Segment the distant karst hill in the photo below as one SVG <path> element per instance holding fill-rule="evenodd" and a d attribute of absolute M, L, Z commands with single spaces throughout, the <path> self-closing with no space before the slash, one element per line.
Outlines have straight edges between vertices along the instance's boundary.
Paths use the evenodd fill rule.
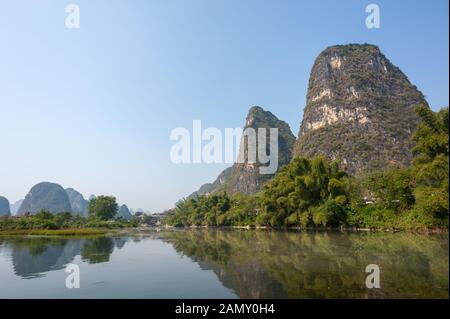
<path fill-rule="evenodd" d="M 32 187 L 26 196 L 24 200 L 20 200 L 12 205 L 10 205 L 7 199 L 0 196 L 0 216 L 10 216 L 10 207 L 19 207 L 14 210 L 17 210 L 16 216 L 24 216 L 26 213 L 35 214 L 41 210 L 45 210 L 54 213 L 69 212 L 75 215 L 86 217 L 88 216 L 89 201 L 85 199 L 81 193 L 72 188 L 64 188 L 58 184 L 47 182 L 41 182 Z M 126 205 L 121 205 L 116 217 L 121 217 L 122 219 L 129 220 L 133 217 L 133 215 Z M 95 199 L 96 195 L 91 195 L 89 200 Z"/>
<path fill-rule="evenodd" d="M 125 220 L 130 220 L 133 216 L 130 211 L 128 207 L 125 205 L 121 205 L 118 211 L 117 217 L 119 217 Z"/>
<path fill-rule="evenodd" d="M 88 214 L 88 209 L 89 201 L 85 200 L 82 194 L 72 188 L 67 188 L 65 190 L 69 198 L 73 214 L 77 214 L 83 216 L 87 216 Z"/>
<path fill-rule="evenodd" d="M 418 118 L 413 109 L 420 104 L 428 105 L 423 95 L 408 79 L 399 68 L 393 65 L 381 52 L 377 46 L 365 44 L 351 44 L 329 47 L 318 56 L 312 68 L 307 95 L 307 102 L 298 138 L 294 151 L 295 156 L 311 157 L 321 154 L 333 160 L 337 159 L 341 161 L 342 167 L 352 174 L 388 167 L 400 167 L 408 164 L 412 157 L 410 150 L 410 139 L 418 123 Z"/>
<path fill-rule="evenodd" d="M 17 201 L 12 204 L 10 204 L 11 215 L 16 215 L 16 214 L 20 207 L 23 201 L 23 199 L 21 199 Z"/>
<path fill-rule="evenodd" d="M 72 212 L 72 210 L 69 198 L 65 190 L 60 185 L 53 183 L 46 182 L 42 182 L 35 185 L 31 189 L 25 198 L 17 213 L 18 216 L 21 216 L 27 213 L 35 214 L 41 210 L 45 210 L 49 211 L 53 213 L 66 212 Z"/>
<path fill-rule="evenodd" d="M 9 216 L 11 215 L 10 208 L 10 204 L 7 198 L 0 196 L 0 217 Z"/>
<path fill-rule="evenodd" d="M 254 163 L 249 163 L 247 153 L 248 148 L 243 145 L 245 141 L 241 140 L 240 152 L 246 152 L 238 156 L 246 159 L 244 163 L 236 163 L 231 167 L 224 170 L 213 183 L 205 184 L 197 191 L 190 195 L 190 197 L 222 191 L 225 191 L 229 194 L 239 193 L 253 194 L 260 190 L 263 184 L 275 174 L 260 174 L 259 167 L 269 165 L 258 162 Z M 278 119 L 275 115 L 258 106 L 253 106 L 250 109 L 246 118 L 246 124 L 244 128 L 252 128 L 256 131 L 260 128 L 266 128 L 267 137 L 266 142 L 266 153 L 270 153 L 269 142 L 269 128 L 278 128 L 278 169 L 290 162 L 295 141 L 295 137 L 287 123 Z"/>

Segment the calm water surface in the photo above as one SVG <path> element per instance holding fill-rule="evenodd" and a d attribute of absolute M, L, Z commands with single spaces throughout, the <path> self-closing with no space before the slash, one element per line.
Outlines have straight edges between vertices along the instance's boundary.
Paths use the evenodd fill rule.
<path fill-rule="evenodd" d="M 137 233 L 131 235 L 82 238 L 30 237 L 0 237 L 0 298 L 449 298 L 449 234 L 423 235 L 413 234 L 321 232 L 316 233 L 244 230 L 189 230 L 182 231 Z M 378 264 L 381 270 L 381 289 L 367 289 L 365 285 L 365 267 L 369 264 Z M 65 266 L 70 263 L 77 264 L 80 268 L 81 288 L 68 290 L 65 285 L 66 277 Z"/>

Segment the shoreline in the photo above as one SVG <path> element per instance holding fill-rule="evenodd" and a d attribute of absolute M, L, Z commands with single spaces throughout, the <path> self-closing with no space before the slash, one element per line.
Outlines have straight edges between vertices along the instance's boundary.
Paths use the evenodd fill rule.
<path fill-rule="evenodd" d="M 180 230 L 185 229 L 226 229 L 231 230 L 235 229 L 252 230 L 281 231 L 303 231 L 307 232 L 316 231 L 328 231 L 348 233 L 358 233 L 362 232 L 369 233 L 378 233 L 382 232 L 387 233 L 416 233 L 427 234 L 448 233 L 450 229 L 446 228 L 401 228 L 403 229 L 395 228 L 370 228 L 348 227 L 309 227 L 305 228 L 297 227 L 282 227 L 278 228 L 266 226 L 202 226 L 183 226 L 179 227 L 175 226 L 165 225 L 161 228 L 168 229 L 176 229 Z"/>
<path fill-rule="evenodd" d="M 219 230 L 244 230 L 267 231 L 286 231 L 309 232 L 330 232 L 353 233 L 403 233 L 434 234 L 448 233 L 450 229 L 444 228 L 435 228 L 431 229 L 427 228 L 409 229 L 377 229 L 350 227 L 320 228 L 283 227 L 279 228 L 264 226 L 221 226 L 217 227 L 213 226 L 185 226 L 179 227 L 167 225 L 157 227 L 136 227 L 114 229 L 94 228 L 83 228 L 53 229 L 27 229 L 5 230 L 0 230 L 0 236 L 69 236 L 93 236 L 116 235 L 125 235 L 131 232 L 140 232 L 153 231 L 158 232 L 162 230 L 172 230 L 177 231 L 202 229 Z"/>
<path fill-rule="evenodd" d="M 109 231 L 104 229 L 86 228 L 70 228 L 66 229 L 27 229 L 5 230 L 0 230 L 0 236 L 93 236 L 104 235 Z"/>

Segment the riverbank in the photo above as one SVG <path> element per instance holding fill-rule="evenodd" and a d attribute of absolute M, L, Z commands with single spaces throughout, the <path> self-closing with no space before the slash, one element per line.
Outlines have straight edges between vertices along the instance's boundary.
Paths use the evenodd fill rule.
<path fill-rule="evenodd" d="M 446 228 L 441 228 L 437 227 L 433 228 L 420 227 L 416 228 L 369 228 L 347 227 L 308 227 L 304 228 L 295 226 L 283 227 L 257 226 L 247 226 L 249 225 L 241 226 L 212 226 L 202 225 L 182 226 L 178 227 L 169 225 L 164 225 L 163 228 L 168 229 L 176 229 L 180 230 L 187 229 L 219 229 L 223 230 L 230 229 L 256 230 L 281 231 L 322 231 L 345 232 L 377 232 L 396 233 L 400 232 L 409 233 L 428 234 L 443 233 L 448 233 L 450 229 Z"/>
<path fill-rule="evenodd" d="M 46 212 L 41 212 L 35 215 L 0 217 L 0 235 L 25 235 L 72 236 L 95 235 L 101 235 L 114 230 L 133 228 L 138 227 L 137 222 L 118 219 L 114 220 L 101 220 L 93 218 L 74 216 L 69 213 L 63 213 L 53 214 Z"/>
<path fill-rule="evenodd" d="M 0 236 L 24 236 L 28 235 L 45 236 L 81 236 L 104 235 L 109 231 L 105 229 L 87 228 L 81 228 L 79 229 L 29 229 L 7 230 L 0 230 Z"/>

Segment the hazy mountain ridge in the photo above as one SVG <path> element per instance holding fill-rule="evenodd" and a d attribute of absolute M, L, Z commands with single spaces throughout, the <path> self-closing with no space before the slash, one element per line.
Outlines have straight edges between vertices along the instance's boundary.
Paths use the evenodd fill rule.
<path fill-rule="evenodd" d="M 117 216 L 125 220 L 130 220 L 133 216 L 130 211 L 127 205 L 121 205 L 118 211 Z"/>
<path fill-rule="evenodd" d="M 18 211 L 20 207 L 23 202 L 23 199 L 21 199 L 17 201 L 11 204 L 10 205 L 11 216 L 12 214 L 13 216 L 17 214 L 17 210 Z"/>
<path fill-rule="evenodd" d="M 61 185 L 54 183 L 46 182 L 42 182 L 33 186 L 23 201 L 16 202 L 15 205 L 21 203 L 16 215 L 21 217 L 27 213 L 34 215 L 41 210 L 45 210 L 52 213 L 69 212 L 75 215 L 79 215 L 84 217 L 88 216 L 89 201 L 97 197 L 94 195 L 90 195 L 89 200 L 86 200 L 81 193 L 72 188 L 68 188 L 64 189 Z M 133 215 L 126 205 L 122 205 L 117 213 L 117 217 L 120 217 L 126 220 L 130 220 Z M 2 202 L 0 196 L 0 205 Z M 10 206 L 8 202 L 8 210 Z M 2 211 L 0 208 L 0 216 Z"/>
<path fill-rule="evenodd" d="M 46 182 L 42 182 L 33 186 L 25 198 L 17 213 L 17 216 L 21 216 L 27 213 L 35 214 L 41 210 L 46 210 L 53 213 L 66 212 L 72 212 L 72 209 L 69 198 L 65 190 L 58 184 Z"/>

